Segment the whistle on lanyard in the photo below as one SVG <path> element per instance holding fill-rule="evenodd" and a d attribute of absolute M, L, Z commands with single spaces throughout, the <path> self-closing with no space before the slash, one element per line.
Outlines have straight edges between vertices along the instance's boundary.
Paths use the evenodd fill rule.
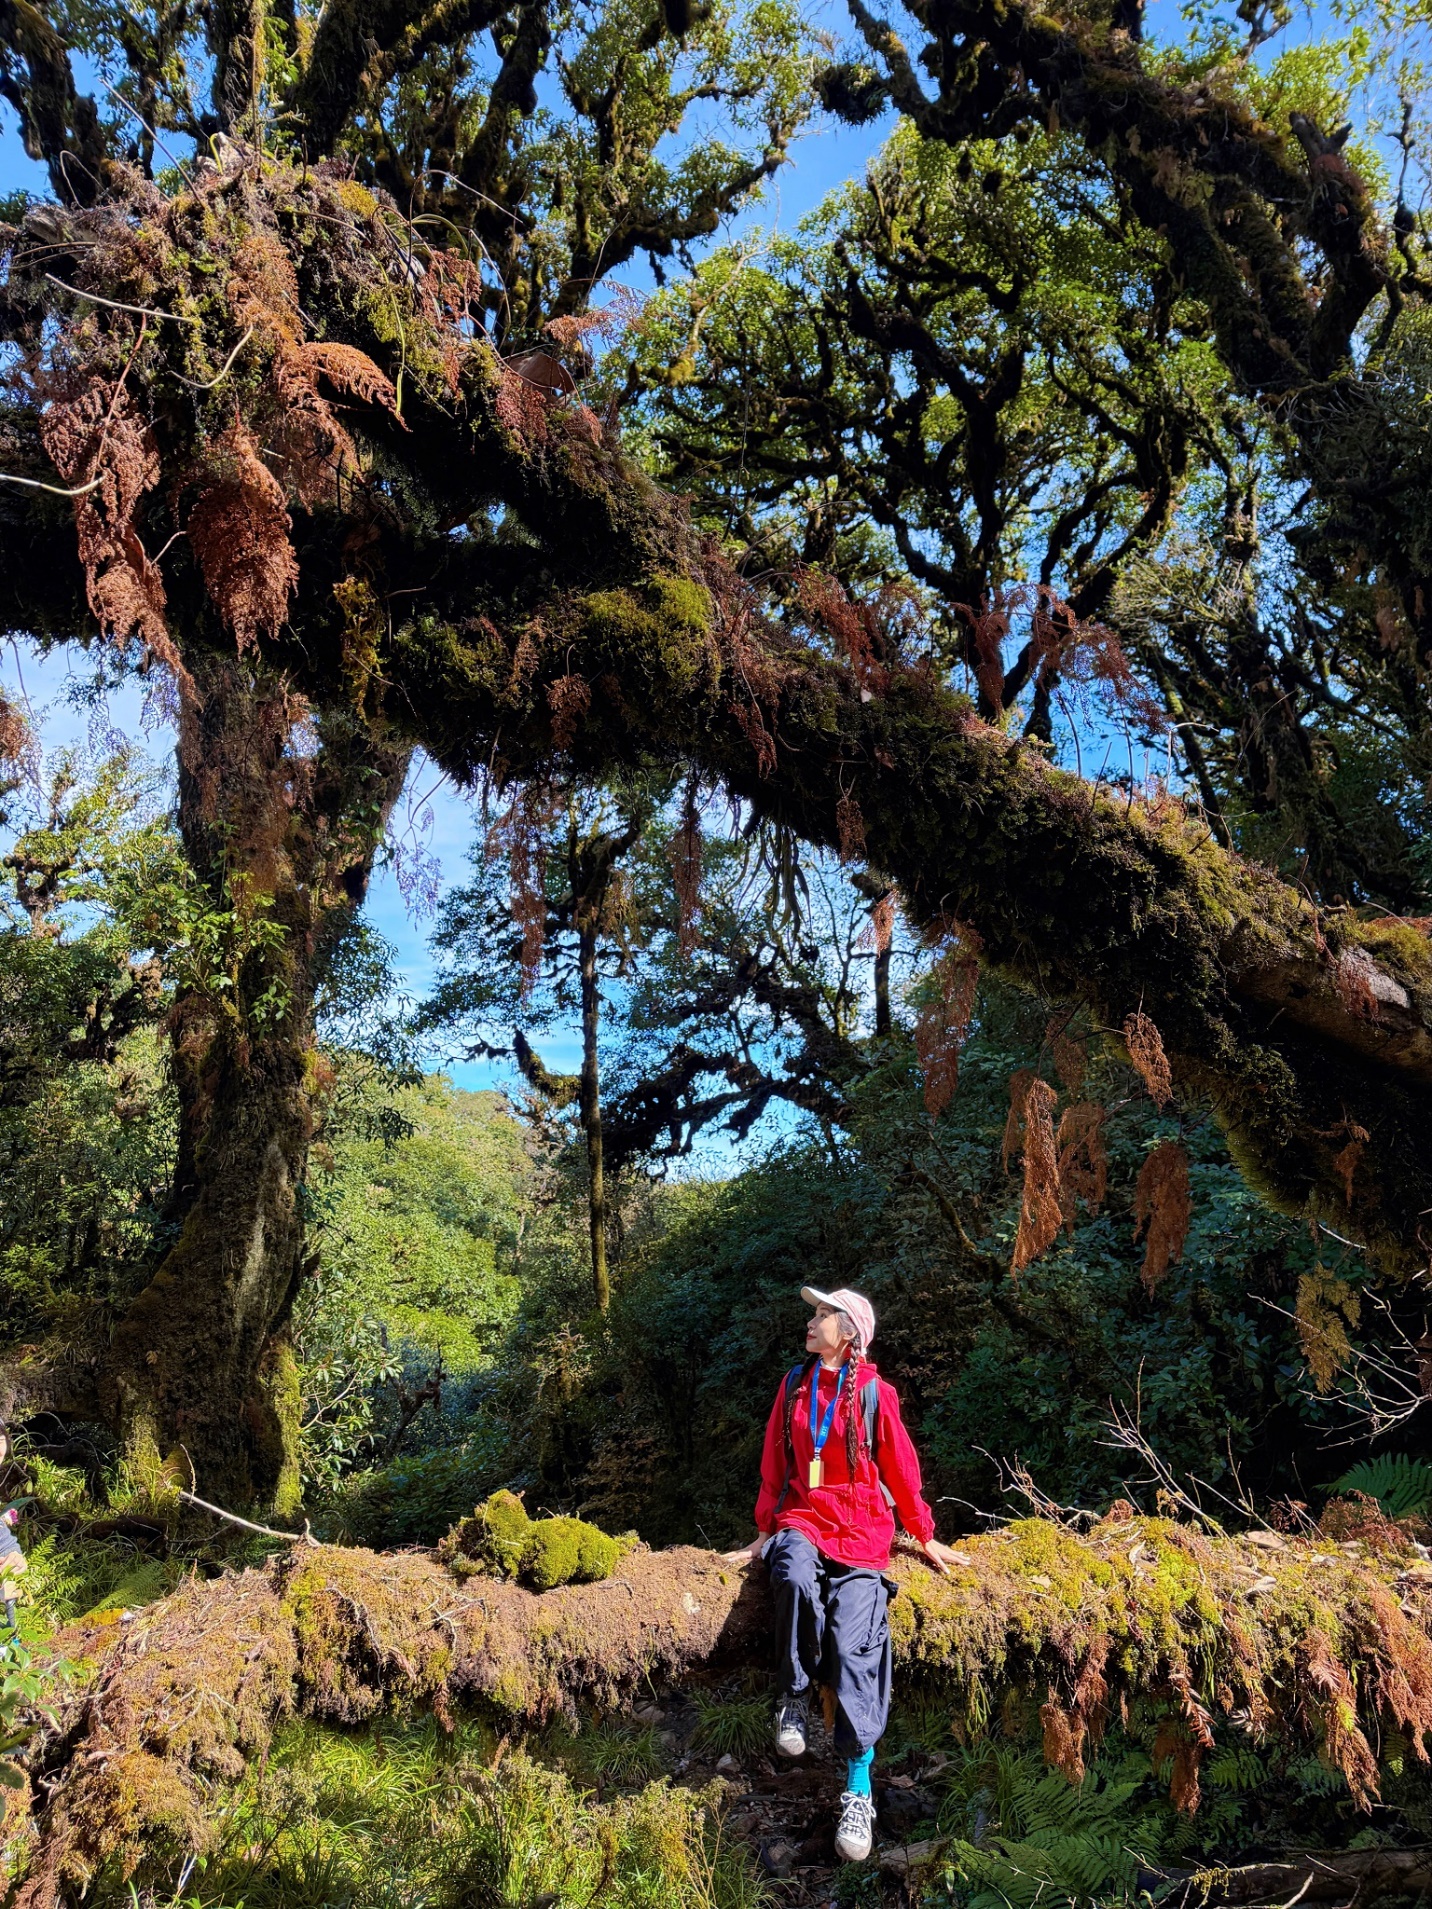
<path fill-rule="evenodd" d="M 808 1466 L 808 1489 L 817 1489 L 823 1483 L 823 1462 L 821 1454 L 831 1429 L 836 1405 L 845 1377 L 846 1367 L 842 1366 L 833 1394 L 819 1423 L 817 1416 L 817 1383 L 821 1368 L 818 1362 L 811 1372 L 809 1411 L 809 1423 L 814 1454 Z"/>

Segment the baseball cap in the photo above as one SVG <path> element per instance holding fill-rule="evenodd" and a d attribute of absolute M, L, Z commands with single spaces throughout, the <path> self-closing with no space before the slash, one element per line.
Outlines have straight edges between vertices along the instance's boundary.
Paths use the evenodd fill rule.
<path fill-rule="evenodd" d="M 801 1298 L 812 1306 L 826 1304 L 848 1315 L 856 1330 L 857 1345 L 862 1352 L 867 1350 L 874 1336 L 876 1325 L 875 1313 L 869 1301 L 862 1295 L 850 1289 L 838 1289 L 828 1292 L 807 1286 L 801 1288 Z"/>

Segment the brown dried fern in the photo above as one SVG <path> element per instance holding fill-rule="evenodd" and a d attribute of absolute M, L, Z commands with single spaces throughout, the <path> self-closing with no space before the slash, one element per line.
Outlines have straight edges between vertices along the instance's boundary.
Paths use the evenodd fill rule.
<path fill-rule="evenodd" d="M 552 717 L 552 737 L 554 748 L 567 751 L 575 739 L 581 720 L 590 708 L 591 690 L 585 679 L 578 675 L 568 673 L 550 683 L 547 690 L 547 698 Z"/>
<path fill-rule="evenodd" d="M 1145 1255 L 1140 1277 L 1145 1287 L 1152 1293 L 1184 1250 L 1191 1214 L 1188 1156 L 1180 1143 L 1167 1139 L 1153 1149 L 1142 1166 L 1135 1186 L 1135 1217 L 1134 1240 L 1145 1237 Z"/>
<path fill-rule="evenodd" d="M 688 780 L 683 793 L 681 818 L 669 844 L 677 906 L 677 937 L 679 951 L 684 958 L 694 952 L 699 940 L 696 924 L 699 912 L 702 868 L 702 838 L 697 785 L 694 778 Z"/>
<path fill-rule="evenodd" d="M 1002 1167 L 1007 1174 L 1011 1159 L 1022 1150 L 1024 1142 L 1024 1119 L 1025 1099 L 1029 1086 L 1036 1077 L 1034 1069 L 1018 1068 L 1011 1076 L 1009 1083 L 1009 1105 L 1002 1140 Z"/>
<path fill-rule="evenodd" d="M 264 635 L 274 636 L 285 619 L 291 595 L 298 582 L 298 561 L 289 537 L 291 525 L 282 486 L 265 465 L 245 423 L 237 417 L 215 449 L 212 467 L 222 474 L 201 491 L 188 517 L 187 534 L 210 596 L 242 651 Z"/>
<path fill-rule="evenodd" d="M 1051 1048 L 1056 1071 L 1062 1084 L 1070 1096 L 1077 1100 L 1081 1091 L 1088 1064 L 1087 1044 L 1083 1039 L 1068 1032 L 1071 1016 L 1067 1011 L 1051 1018 L 1046 1031 L 1046 1038 Z"/>
<path fill-rule="evenodd" d="M 1101 1105 L 1090 1102 L 1077 1102 L 1064 1109 L 1056 1135 L 1061 1201 L 1067 1226 L 1073 1230 L 1076 1200 L 1082 1200 L 1091 1217 L 1100 1211 L 1107 1195 L 1108 1161 L 1103 1132 L 1108 1111 Z"/>
<path fill-rule="evenodd" d="M 1160 1111 L 1166 1106 L 1173 1093 L 1171 1071 L 1159 1030 L 1153 1020 L 1140 1009 L 1127 1017 L 1123 1025 L 1123 1033 L 1131 1062 L 1142 1078 L 1151 1097 Z"/>
<path fill-rule="evenodd" d="M 1062 1220 L 1058 1159 L 1052 1115 L 1058 1098 L 1053 1088 L 1037 1076 L 1029 1081 L 1023 1098 L 1024 1152 L 1024 1174 L 1020 1214 L 1011 1263 L 1011 1272 L 1018 1273 L 1047 1250 L 1057 1236 Z"/>
<path fill-rule="evenodd" d="M 923 998 L 918 1009 L 912 1037 L 924 1083 L 924 1104 L 932 1120 L 941 1115 L 957 1088 L 959 1055 L 972 1023 L 977 995 L 979 971 L 978 955 L 968 930 L 953 931 L 924 981 Z"/>

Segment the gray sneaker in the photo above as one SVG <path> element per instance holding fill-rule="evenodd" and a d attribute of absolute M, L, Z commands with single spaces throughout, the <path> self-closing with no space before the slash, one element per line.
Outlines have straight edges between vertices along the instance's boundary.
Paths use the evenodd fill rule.
<path fill-rule="evenodd" d="M 789 1758 L 797 1758 L 805 1754 L 807 1747 L 807 1700 L 802 1694 L 782 1697 L 776 1713 L 775 1744 L 778 1753 Z"/>
<path fill-rule="evenodd" d="M 835 1841 L 836 1854 L 842 1861 L 859 1862 L 866 1860 L 871 1854 L 873 1837 L 874 1809 L 873 1798 L 862 1793 L 847 1791 L 841 1796 L 841 1813 Z"/>

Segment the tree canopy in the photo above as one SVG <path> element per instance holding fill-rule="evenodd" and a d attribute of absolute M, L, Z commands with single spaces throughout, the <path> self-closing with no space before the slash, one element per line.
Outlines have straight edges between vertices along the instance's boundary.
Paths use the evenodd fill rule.
<path fill-rule="evenodd" d="M 779 10 L 667 13 L 325 9 L 313 28 L 219 11 L 207 18 L 208 100 L 193 96 L 187 13 L 60 27 L 12 10 L 2 21 L 7 94 L 54 179 L 57 204 L 14 208 L 4 297 L 6 622 L 41 639 L 105 634 L 176 680 L 185 850 L 245 941 L 226 994 L 196 983 L 175 1008 L 190 1206 L 171 1258 L 99 1364 L 103 1409 L 164 1442 L 210 1413 L 187 1379 L 198 1305 L 238 1396 L 278 1360 L 303 1261 L 296 1202 L 311 1123 L 306 1065 L 317 976 L 355 907 L 414 743 L 462 780 L 537 783 L 641 769 L 719 781 L 763 821 L 870 867 L 954 966 L 978 960 L 1159 1050 L 1178 1089 L 1211 1104 L 1252 1182 L 1287 1210 L 1324 1219 L 1393 1269 L 1421 1264 L 1429 960 L 1417 906 L 1426 603 L 1420 433 L 1409 423 L 1423 331 L 1420 220 L 1361 146 L 1330 124 L 1350 88 L 1334 62 L 1260 68 L 1261 15 L 1242 45 L 1222 26 L 1182 56 L 1145 44 L 1135 19 L 939 3 L 915 8 L 921 52 L 856 4 L 861 58 L 820 67 Z M 889 100 L 907 124 L 868 179 L 756 279 L 732 261 L 708 264 L 593 374 L 588 312 L 598 272 L 635 255 L 676 256 L 781 162 L 817 78 L 825 105 L 857 119 Z M 1042 739 L 1081 679 L 1138 699 L 1134 722 L 1170 721 L 1199 800 L 1054 766 Z M 74 60 L 103 50 L 119 77 L 103 107 L 81 95 Z M 669 165 L 661 141 L 696 111 L 727 129 Z M 672 481 L 700 485 L 692 503 L 660 488 L 637 454 L 647 442 Z M 218 1470 L 278 1476 L 223 1435 Z M 166 135 L 197 139 L 192 159 L 165 164 Z M 646 391 L 628 447 L 620 403 Z"/>

